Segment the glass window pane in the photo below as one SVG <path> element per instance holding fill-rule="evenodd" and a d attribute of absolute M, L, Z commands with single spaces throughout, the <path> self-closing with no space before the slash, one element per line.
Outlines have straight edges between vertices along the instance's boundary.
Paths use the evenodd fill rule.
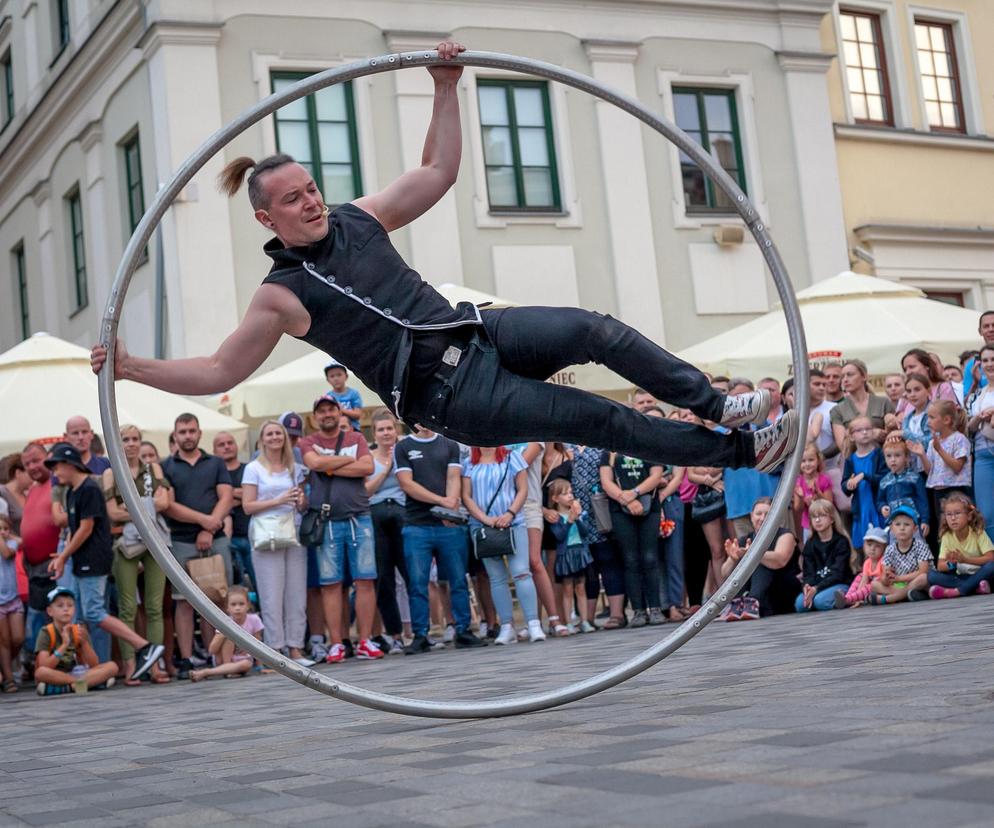
<path fill-rule="evenodd" d="M 711 155 L 725 168 L 735 167 L 737 162 L 735 154 L 735 149 L 733 136 L 729 133 L 722 133 L 720 134 L 710 133 Z"/>
<path fill-rule="evenodd" d="M 851 95 L 851 104 L 854 118 L 864 120 L 868 118 L 868 111 L 865 96 L 861 94 Z"/>
<path fill-rule="evenodd" d="M 930 75 L 935 74 L 933 59 L 930 51 L 919 50 L 918 54 L 920 70 L 920 73 Z"/>
<path fill-rule="evenodd" d="M 943 52 L 948 51 L 945 34 L 945 28 L 940 26 L 928 26 L 932 51 Z"/>
<path fill-rule="evenodd" d="M 955 100 L 951 80 L 948 78 L 939 77 L 936 82 L 938 96 L 938 100 L 947 102 Z"/>
<path fill-rule="evenodd" d="M 341 163 L 350 164 L 352 159 L 350 137 L 347 123 L 318 123 L 319 151 L 322 163 Z"/>
<path fill-rule="evenodd" d="M 865 43 L 873 41 L 873 30 L 871 22 L 869 18 L 864 16 L 860 16 L 856 18 L 857 33 L 859 40 Z"/>
<path fill-rule="evenodd" d="M 706 124 L 709 131 L 732 131 L 732 126 L 730 101 L 728 95 L 704 95 Z"/>
<path fill-rule="evenodd" d="M 859 66 L 860 62 L 860 56 L 859 45 L 854 42 L 844 42 L 843 47 L 844 48 L 845 62 L 847 66 Z"/>
<path fill-rule="evenodd" d="M 860 53 L 862 65 L 866 67 L 875 68 L 877 67 L 876 49 L 872 44 L 862 44 L 860 47 Z"/>
<path fill-rule="evenodd" d="M 885 120 L 883 100 L 880 96 L 876 95 L 867 95 L 868 118 L 872 120 L 879 121 Z"/>
<path fill-rule="evenodd" d="M 860 93 L 864 91 L 863 76 L 862 71 L 857 68 L 849 68 L 847 71 L 847 77 L 850 91 Z"/>
<path fill-rule="evenodd" d="M 840 24 L 843 38 L 846 40 L 854 40 L 856 37 L 856 28 L 854 19 L 851 15 L 845 14 L 840 14 Z"/>
<path fill-rule="evenodd" d="M 922 83 L 924 98 L 931 101 L 938 100 L 938 92 L 935 78 L 930 76 L 922 76 Z"/>
<path fill-rule="evenodd" d="M 954 103 L 940 103 L 942 121 L 942 125 L 948 127 L 959 127 L 959 119 Z"/>
<path fill-rule="evenodd" d="M 542 92 L 541 88 L 531 87 L 513 89 L 516 119 L 518 126 L 532 126 L 545 127 L 545 119 Z"/>
<path fill-rule="evenodd" d="M 864 88 L 867 93 L 875 95 L 880 95 L 880 86 L 879 73 L 874 70 L 872 71 L 864 71 L 863 74 Z"/>
<path fill-rule="evenodd" d="M 487 175 L 489 200 L 492 207 L 505 206 L 513 207 L 518 206 L 517 193 L 513 168 L 507 167 L 499 167 L 497 168 L 488 168 Z"/>
<path fill-rule="evenodd" d="M 348 121 L 344 86 L 339 84 L 320 90 L 314 94 L 316 107 L 316 113 L 318 120 Z"/>
<path fill-rule="evenodd" d="M 939 105 L 938 103 L 926 101 L 926 112 L 929 124 L 933 126 L 942 126 L 942 120 Z"/>
<path fill-rule="evenodd" d="M 702 135 L 700 131 L 692 130 L 687 132 L 688 136 L 696 143 L 701 146 L 703 146 Z"/>
<path fill-rule="evenodd" d="M 700 130 L 699 116 L 696 95 L 682 93 L 678 93 L 674 95 L 674 101 L 675 119 L 678 126 L 685 131 Z M 697 139 L 699 142 L 699 135 Z"/>
<path fill-rule="evenodd" d="M 920 24 L 916 24 L 915 29 L 915 33 L 916 45 L 919 50 L 926 50 L 931 48 L 929 37 L 928 28 L 925 26 Z"/>
<path fill-rule="evenodd" d="M 526 206 L 537 207 L 549 207 L 554 205 L 552 181 L 550 172 L 546 169 L 524 169 L 523 174 Z"/>
<path fill-rule="evenodd" d="M 549 166 L 547 138 L 545 129 L 531 127 L 519 129 L 518 136 L 521 164 L 525 166 Z"/>
<path fill-rule="evenodd" d="M 278 123 L 278 142 L 280 151 L 289 154 L 302 164 L 308 164 L 312 162 L 310 143 L 310 136 L 307 123 L 295 122 Z"/>
<path fill-rule="evenodd" d="M 322 171 L 323 185 L 322 194 L 326 202 L 332 204 L 339 204 L 349 201 L 355 197 L 351 165 L 335 164 L 322 164 Z"/>
<path fill-rule="evenodd" d="M 689 206 L 708 206 L 707 196 L 707 192 L 704 173 L 697 167 L 683 167 L 683 183 L 685 203 Z"/>
<path fill-rule="evenodd" d="M 510 129 L 506 127 L 484 127 L 483 134 L 485 163 L 489 165 L 513 165 L 513 160 Z"/>
<path fill-rule="evenodd" d="M 951 76 L 950 65 L 948 57 L 945 53 L 939 53 L 932 54 L 935 75 L 947 77 Z"/>
<path fill-rule="evenodd" d="M 307 113 L 306 98 L 302 98 L 285 105 L 276 111 L 276 116 L 278 120 L 290 119 L 297 120 L 307 120 Z M 282 78 L 275 78 L 273 81 L 273 88 L 275 92 L 281 91 L 297 82 L 298 81 Z"/>
<path fill-rule="evenodd" d="M 481 123 L 485 125 L 505 125 L 509 123 L 505 88 L 496 86 L 478 86 L 478 93 L 481 119 Z"/>

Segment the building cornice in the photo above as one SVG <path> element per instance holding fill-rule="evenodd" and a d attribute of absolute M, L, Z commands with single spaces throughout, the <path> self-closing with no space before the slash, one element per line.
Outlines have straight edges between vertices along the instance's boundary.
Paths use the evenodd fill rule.
<path fill-rule="evenodd" d="M 388 30 L 383 33 L 389 50 L 394 53 L 400 53 L 434 48 L 440 42 L 451 37 L 451 33 L 446 31 L 416 30 Z"/>
<path fill-rule="evenodd" d="M 103 131 L 101 121 L 95 120 L 87 124 L 80 133 L 77 139 L 83 151 L 87 152 L 103 139 Z"/>
<path fill-rule="evenodd" d="M 958 135 L 946 133 L 936 133 L 909 129 L 843 124 L 836 123 L 833 128 L 838 139 L 914 145 L 933 148 L 948 148 L 977 151 L 994 151 L 994 138 L 983 136 Z"/>
<path fill-rule="evenodd" d="M 871 244 L 888 242 L 904 244 L 951 244 L 989 247 L 994 246 L 994 227 L 965 227 L 930 225 L 878 224 L 867 224 L 856 227 L 853 232 L 860 240 Z"/>
<path fill-rule="evenodd" d="M 638 56 L 640 44 L 633 42 L 595 39 L 581 41 L 589 61 L 597 62 L 634 63 Z"/>
<path fill-rule="evenodd" d="M 825 74 L 828 70 L 837 55 L 828 53 L 793 51 L 784 50 L 776 53 L 779 64 L 784 71 L 807 72 L 818 74 Z"/>
<path fill-rule="evenodd" d="M 152 23 L 143 33 L 137 45 L 142 51 L 144 60 L 148 60 L 162 45 L 180 45 L 215 46 L 221 38 L 221 33 L 224 26 L 224 22 L 209 22 L 174 20 L 163 20 Z"/>
<path fill-rule="evenodd" d="M 30 195 L 36 207 L 40 207 L 46 201 L 51 197 L 51 188 L 49 179 L 45 179 L 38 182 L 31 190 Z"/>

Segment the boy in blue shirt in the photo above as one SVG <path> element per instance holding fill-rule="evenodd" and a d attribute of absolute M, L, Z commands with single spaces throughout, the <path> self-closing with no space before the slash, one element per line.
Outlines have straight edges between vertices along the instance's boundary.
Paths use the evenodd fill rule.
<path fill-rule="evenodd" d="M 348 417 L 354 431 L 360 431 L 360 419 L 362 411 L 362 400 L 360 394 L 354 389 L 348 388 L 346 384 L 348 372 L 344 366 L 334 360 L 325 367 L 325 376 L 327 381 L 333 388 L 324 395 L 335 399 L 339 404 L 342 414 Z"/>

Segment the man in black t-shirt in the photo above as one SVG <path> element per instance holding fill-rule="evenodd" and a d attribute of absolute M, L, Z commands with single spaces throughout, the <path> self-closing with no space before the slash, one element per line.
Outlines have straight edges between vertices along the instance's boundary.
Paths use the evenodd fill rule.
<path fill-rule="evenodd" d="M 250 518 L 241 507 L 242 493 L 242 477 L 246 464 L 239 461 L 237 443 L 232 435 L 227 432 L 218 432 L 213 441 L 213 454 L 223 461 L 228 471 L 232 486 L 233 504 L 230 514 L 230 547 L 235 583 L 245 584 L 245 575 L 250 580 L 252 587 L 256 588 L 256 579 L 248 536 Z"/>
<path fill-rule="evenodd" d="M 460 505 L 461 469 L 458 443 L 419 426 L 413 434 L 400 441 L 395 448 L 396 473 L 399 485 L 406 494 L 405 525 L 403 529 L 404 548 L 414 641 L 404 650 L 408 655 L 431 651 L 431 645 L 428 639 L 429 619 L 428 585 L 432 558 L 437 558 L 440 578 L 446 578 L 450 585 L 452 609 L 456 624 L 455 647 L 479 647 L 483 644 L 470 630 L 471 618 L 466 581 L 468 539 L 465 527 L 441 520 L 430 511 L 437 506 L 456 511 Z"/>
<path fill-rule="evenodd" d="M 49 564 L 49 570 L 56 580 L 60 579 L 71 557 L 80 597 L 81 613 L 84 621 L 126 641 L 134 647 L 136 668 L 130 679 L 138 679 L 156 663 L 165 649 L 161 644 L 152 644 L 117 618 L 108 614 L 106 604 L 106 588 L 113 561 L 113 554 L 109 520 L 104 497 L 98 484 L 94 482 L 78 451 L 70 443 L 56 445 L 45 463 L 68 488 L 66 506 L 69 536 L 64 548 Z"/>

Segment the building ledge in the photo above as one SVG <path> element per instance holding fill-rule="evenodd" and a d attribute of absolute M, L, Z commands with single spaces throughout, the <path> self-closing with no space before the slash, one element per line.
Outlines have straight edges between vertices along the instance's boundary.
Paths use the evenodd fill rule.
<path fill-rule="evenodd" d="M 941 147 L 978 151 L 994 151 L 994 138 L 983 135 L 960 135 L 876 126 L 843 124 L 836 123 L 833 128 L 838 139 L 872 141 L 886 143 L 896 143 L 932 147 Z"/>
<path fill-rule="evenodd" d="M 861 241 L 871 244 L 884 242 L 969 245 L 984 246 L 994 246 L 994 227 L 985 227 L 981 226 L 967 227 L 926 225 L 882 224 L 866 224 L 854 228 L 853 232 Z"/>

